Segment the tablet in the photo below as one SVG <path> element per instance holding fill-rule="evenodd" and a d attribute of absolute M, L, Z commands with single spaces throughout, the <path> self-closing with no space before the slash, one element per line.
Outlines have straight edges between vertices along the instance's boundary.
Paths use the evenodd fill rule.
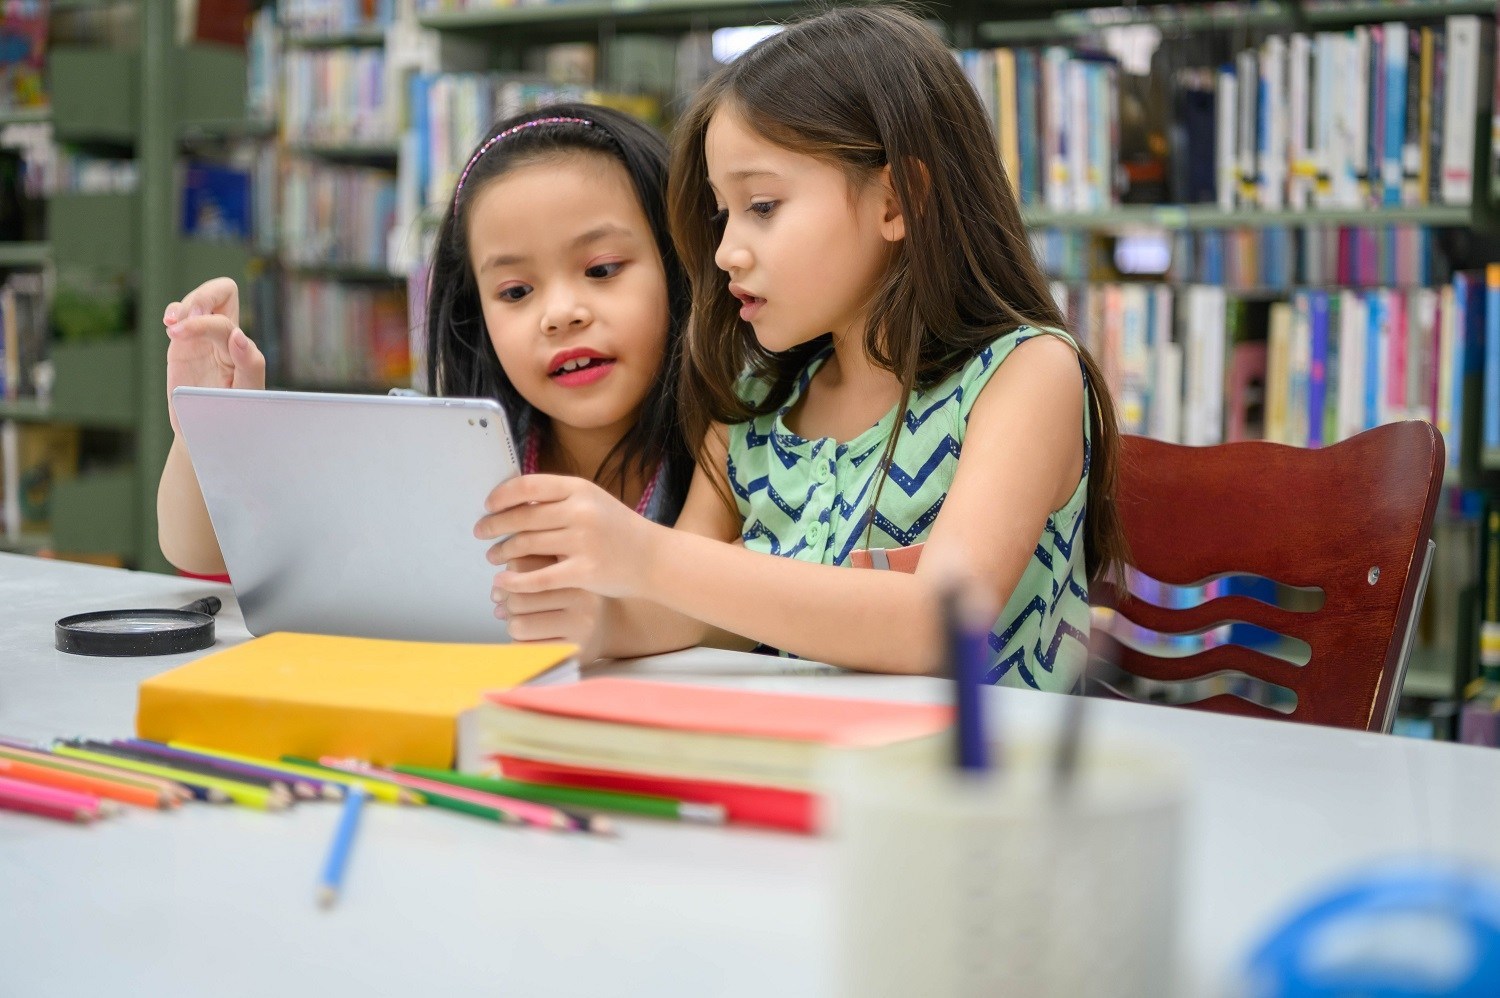
<path fill-rule="evenodd" d="M 521 470 L 504 411 L 494 400 L 384 396 L 180 387 L 173 392 L 174 409 L 249 633 L 288 631 L 424 641 L 493 642 L 508 640 L 506 622 L 496 618 L 490 594 L 497 569 L 485 559 L 489 543 L 472 535 L 489 491 Z"/>

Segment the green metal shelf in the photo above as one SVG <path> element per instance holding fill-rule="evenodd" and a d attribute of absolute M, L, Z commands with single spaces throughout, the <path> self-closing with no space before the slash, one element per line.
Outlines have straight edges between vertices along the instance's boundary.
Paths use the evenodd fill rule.
<path fill-rule="evenodd" d="M 45 405 L 33 398 L 20 398 L 0 401 L 0 420 L 10 420 L 21 422 L 39 423 L 52 421 L 51 409 L 50 405 Z"/>
<path fill-rule="evenodd" d="M 1364 225 L 1409 224 L 1462 227 L 1473 226 L 1472 208 L 1465 206 L 1423 206 L 1368 209 L 1330 209 L 1263 211 L 1254 210 L 1226 212 L 1213 205 L 1140 205 L 1120 206 L 1096 212 L 1061 212 L 1032 208 L 1022 209 L 1023 219 L 1029 227 L 1093 231 L 1139 228 L 1190 229 L 1285 227 L 1320 225 Z"/>
<path fill-rule="evenodd" d="M 370 282 L 405 282 L 407 278 L 405 274 L 396 274 L 379 267 L 331 263 L 319 264 L 284 262 L 284 268 L 290 275 L 335 280 Z"/>
<path fill-rule="evenodd" d="M 0 242 L 0 267 L 32 267 L 44 265 L 51 258 L 51 248 L 48 242 Z"/>
<path fill-rule="evenodd" d="M 0 532 L 0 552 L 14 554 L 34 555 L 52 547 L 52 539 L 50 535 L 43 533 L 23 531 L 18 537 L 13 538 Z"/>
<path fill-rule="evenodd" d="M 11 124 L 42 123 L 50 121 L 52 116 L 51 107 L 40 107 L 38 108 L 17 108 L 0 110 L 0 126 Z"/>
<path fill-rule="evenodd" d="M 288 150 L 293 153 L 324 158 L 350 160 L 395 160 L 399 153 L 398 146 L 393 142 L 368 143 L 304 142 L 298 141 L 288 143 Z"/>
<path fill-rule="evenodd" d="M 1095 5 L 1095 9 L 1061 11 L 1049 17 L 1026 19 L 997 19 L 980 24 L 978 31 L 982 41 L 999 44 L 1069 38 L 1097 33 L 1101 28 L 1143 24 L 1169 27 L 1175 32 L 1247 29 L 1293 28 L 1299 30 L 1334 28 L 1396 20 L 1409 21 L 1460 15 L 1493 15 L 1496 5 L 1486 0 L 1433 0 L 1427 3 L 1375 2 L 1352 2 L 1316 9 L 1305 9 L 1295 0 L 1284 2 L 1200 10 L 1184 10 L 1179 6 L 1141 4 L 1130 8 Z"/>
<path fill-rule="evenodd" d="M 747 20 L 752 23 L 770 16 L 784 16 L 786 12 L 808 4 L 803 0 L 760 0 L 754 3 L 743 0 L 612 0 L 586 0 L 582 2 L 559 2 L 510 7 L 497 7 L 428 13 L 418 18 L 421 27 L 443 31 L 472 31 L 527 27 L 535 28 L 558 27 L 596 20 L 646 21 L 684 24 L 710 21 L 728 23 Z"/>
<path fill-rule="evenodd" d="M 239 118 L 231 118 L 220 121 L 206 120 L 183 125 L 180 130 L 180 138 L 185 142 L 211 141 L 241 138 L 247 139 L 274 138 L 277 132 L 277 123 L 272 120 L 258 120 Z"/>
<path fill-rule="evenodd" d="M 385 29 L 381 27 L 367 27 L 344 32 L 300 34 L 287 33 L 284 37 L 287 48 L 308 48 L 374 46 L 383 45 L 385 41 Z"/>

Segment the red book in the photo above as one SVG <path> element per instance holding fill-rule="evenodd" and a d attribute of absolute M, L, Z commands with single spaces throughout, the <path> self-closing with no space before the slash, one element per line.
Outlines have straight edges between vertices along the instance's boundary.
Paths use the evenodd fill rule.
<path fill-rule="evenodd" d="M 815 833 L 818 829 L 818 797 L 809 792 L 731 783 L 581 768 L 502 755 L 495 758 L 504 777 L 524 782 L 664 796 L 688 802 L 718 804 L 724 807 L 727 821 L 803 833 Z"/>

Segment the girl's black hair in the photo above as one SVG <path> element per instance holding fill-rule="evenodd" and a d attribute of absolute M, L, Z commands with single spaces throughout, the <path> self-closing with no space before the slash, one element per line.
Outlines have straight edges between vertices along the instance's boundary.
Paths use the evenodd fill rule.
<path fill-rule="evenodd" d="M 447 206 L 437 234 L 427 314 L 428 392 L 435 395 L 495 398 L 503 405 L 513 425 L 527 425 L 547 439 L 551 421 L 519 394 L 504 373 L 488 335 L 468 251 L 467 208 L 490 181 L 537 159 L 574 153 L 608 156 L 623 165 L 651 228 L 666 278 L 669 324 L 664 356 L 634 424 L 601 465 L 596 483 L 622 497 L 629 472 L 648 479 L 660 463 L 664 468 L 662 500 L 667 522 L 675 520 L 685 498 L 694 465 L 678 419 L 677 377 L 690 301 L 688 281 L 671 243 L 666 209 L 667 143 L 657 131 L 626 114 L 606 107 L 575 103 L 556 103 L 497 122 L 475 148 L 501 132 L 536 119 L 559 117 L 583 118 L 594 124 L 550 123 L 524 129 L 497 142 L 472 164 L 456 200 Z"/>

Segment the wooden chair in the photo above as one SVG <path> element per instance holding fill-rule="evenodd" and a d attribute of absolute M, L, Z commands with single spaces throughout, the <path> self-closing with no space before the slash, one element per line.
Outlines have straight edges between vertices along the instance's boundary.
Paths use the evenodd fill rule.
<path fill-rule="evenodd" d="M 1244 442 L 1197 449 L 1138 437 L 1124 437 L 1117 495 L 1133 569 L 1170 586 L 1195 586 L 1236 573 L 1251 573 L 1279 583 L 1276 605 L 1243 595 L 1224 595 L 1185 609 L 1166 608 L 1136 594 L 1104 586 L 1096 603 L 1114 607 L 1102 614 L 1106 655 L 1094 657 L 1087 692 L 1138 698 L 1140 686 L 1196 709 L 1380 731 L 1390 730 L 1434 549 L 1430 537 L 1444 466 L 1442 438 L 1427 422 L 1411 421 L 1381 426 L 1324 449 L 1305 449 L 1263 442 Z M 1287 637 L 1271 650 L 1223 643 L 1172 657 L 1172 645 L 1227 622 L 1246 622 Z M 1275 652 L 1305 642 L 1303 665 Z M 1295 709 L 1278 708 L 1268 690 L 1295 701 Z"/>

